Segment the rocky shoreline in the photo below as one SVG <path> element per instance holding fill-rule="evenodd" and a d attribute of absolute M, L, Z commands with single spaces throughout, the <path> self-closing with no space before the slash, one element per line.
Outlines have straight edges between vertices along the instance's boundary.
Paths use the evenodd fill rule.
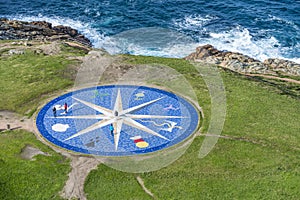
<path fill-rule="evenodd" d="M 209 44 L 207 45 L 197 47 L 196 52 L 195 52 L 184 58 L 184 59 L 198 62 L 205 62 L 218 65 L 225 68 L 241 73 L 249 73 L 277 75 L 300 76 L 300 64 L 291 61 L 274 58 L 267 59 L 263 62 L 254 59 L 248 56 L 238 53 L 226 51 L 221 51 Z M 69 41 L 74 41 L 88 47 L 92 47 L 92 44 L 90 40 L 71 27 L 59 25 L 60 26 L 54 26 L 50 23 L 45 21 L 41 21 L 27 22 L 15 20 L 10 20 L 6 18 L 0 18 L 0 40 L 29 40 L 52 41 L 60 40 Z"/>
<path fill-rule="evenodd" d="M 218 65 L 225 68 L 241 73 L 250 73 L 267 74 L 276 75 L 280 74 L 283 75 L 300 76 L 300 64 L 291 61 L 280 59 L 275 58 L 271 58 L 267 59 L 263 62 L 254 59 L 248 56 L 238 53 L 226 51 L 221 51 L 217 49 L 211 45 L 206 45 L 197 47 L 195 52 L 184 58 L 196 62 L 205 62 Z"/>
<path fill-rule="evenodd" d="M 44 21 L 39 21 L 27 22 L 15 20 L 10 20 L 6 18 L 0 18 L 0 40 L 35 40 L 48 41 L 65 40 L 74 41 L 86 46 L 91 47 L 93 46 L 90 40 L 76 30 L 70 27 L 61 25 L 57 26 L 52 26 L 52 24 L 48 22 Z"/>

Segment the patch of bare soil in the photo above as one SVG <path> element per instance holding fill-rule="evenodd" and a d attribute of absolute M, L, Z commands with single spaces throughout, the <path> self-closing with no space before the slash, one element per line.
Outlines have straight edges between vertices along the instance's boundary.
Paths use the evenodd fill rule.
<path fill-rule="evenodd" d="M 26 145 L 22 150 L 20 155 L 22 159 L 29 160 L 34 160 L 34 156 L 39 155 L 41 155 L 50 156 L 46 153 L 45 153 L 42 151 L 36 148 L 29 145 Z"/>
<path fill-rule="evenodd" d="M 67 157 L 71 159 L 71 165 L 72 169 L 70 173 L 69 172 L 69 177 L 61 193 L 62 198 L 71 199 L 77 198 L 80 199 L 86 199 L 84 192 L 84 185 L 85 179 L 91 170 L 96 168 L 100 163 L 100 161 L 93 157 L 75 156 L 63 150 L 52 147 L 55 151 L 62 154 Z M 10 129 L 10 130 L 23 129 L 33 133 L 37 133 L 37 131 L 34 124 L 34 120 L 23 117 L 9 111 L 0 111 L 0 130 L 4 131 L 8 130 L 8 124 Z M 22 150 L 20 156 L 24 159 L 31 160 L 35 158 L 33 157 L 40 154 L 45 155 L 49 155 L 29 145 L 26 145 Z M 50 145 L 42 140 L 38 136 L 38 140 L 39 139 L 47 145 Z"/>
<path fill-rule="evenodd" d="M 44 44 L 39 46 L 39 50 L 40 48 L 44 54 L 49 55 L 56 55 L 60 53 L 61 52 L 60 43 L 58 42 L 52 42 L 49 44 Z"/>
<path fill-rule="evenodd" d="M 65 41 L 64 44 L 68 45 L 68 46 L 83 50 L 87 53 L 92 49 L 88 47 L 81 44 L 75 42 Z"/>
<path fill-rule="evenodd" d="M 8 111 L 0 111 L 0 130 L 2 131 L 10 129 L 11 130 L 20 129 L 24 129 L 31 132 L 35 132 L 34 128 L 34 124 L 33 120 L 23 116 L 20 116 L 12 112 Z"/>
<path fill-rule="evenodd" d="M 92 170 L 97 168 L 97 167 L 100 163 L 100 161 L 95 158 L 91 157 L 73 156 L 71 156 L 72 161 L 71 164 L 72 169 L 70 173 L 69 172 L 69 177 L 63 189 L 60 193 L 60 194 L 63 198 L 70 199 L 77 198 L 81 200 L 86 200 L 86 197 L 84 193 L 84 183 L 87 176 L 90 172 Z"/>

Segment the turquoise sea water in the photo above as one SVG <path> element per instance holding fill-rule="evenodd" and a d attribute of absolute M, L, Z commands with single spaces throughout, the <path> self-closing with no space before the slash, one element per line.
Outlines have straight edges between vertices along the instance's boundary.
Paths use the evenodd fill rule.
<path fill-rule="evenodd" d="M 239 52 L 260 60 L 272 57 L 288 59 L 300 63 L 300 0 L 294 0 L 217 0 L 213 1 L 199 0 L 109 0 L 102 1 L 92 0 L 69 0 L 63 1 L 51 0 L 45 1 L 31 0 L 0 0 L 0 17 L 27 21 L 42 20 L 48 21 L 56 25 L 60 24 L 70 26 L 77 29 L 91 40 L 95 47 L 107 49 L 110 53 L 122 53 L 174 57 L 183 57 L 194 51 L 195 47 L 205 44 L 213 44 L 217 49 Z"/>

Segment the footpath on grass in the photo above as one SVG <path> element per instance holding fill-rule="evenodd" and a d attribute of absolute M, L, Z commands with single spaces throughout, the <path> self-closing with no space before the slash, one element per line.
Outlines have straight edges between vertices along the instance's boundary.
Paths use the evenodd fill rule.
<path fill-rule="evenodd" d="M 109 57 L 102 57 L 103 52 L 92 51 L 88 50 L 91 47 L 89 41 L 84 38 L 75 30 L 68 27 L 52 27 L 50 23 L 43 22 L 21 23 L 17 21 L 12 22 L 6 19 L 1 19 L 2 25 L 0 22 L 2 33 L 1 31 L 0 38 L 9 39 L 25 39 L 20 47 L 14 42 L 4 48 L 10 49 L 7 54 L 21 54 L 25 52 L 21 49 L 30 48 L 34 48 L 31 42 L 27 43 L 28 38 L 18 38 L 20 37 L 15 30 L 19 30 L 23 28 L 30 29 L 35 29 L 41 31 L 34 33 L 38 36 L 34 39 L 44 41 L 57 41 L 59 42 L 45 43 L 40 49 L 35 49 L 46 55 L 59 54 L 58 46 L 61 40 L 65 40 L 64 43 L 79 49 L 84 49 L 90 52 L 83 60 L 90 67 L 100 67 L 97 65 L 93 66 L 93 63 L 100 63 L 104 66 L 110 65 L 110 68 L 105 69 L 105 78 L 109 77 L 109 80 L 101 80 L 109 82 L 113 81 L 133 67 L 130 65 L 125 65 L 121 67 L 118 63 L 112 63 Z M 202 47 L 198 47 L 196 52 L 185 58 L 190 61 L 211 63 L 223 67 L 247 76 L 261 76 L 265 78 L 300 84 L 300 80 L 295 80 L 291 78 L 282 78 L 277 75 L 296 76 L 300 76 L 300 65 L 296 63 L 274 59 L 269 60 L 264 63 L 259 62 L 241 54 L 229 52 L 222 52 L 215 49 L 211 46 L 207 45 Z M 56 151 L 68 157 L 71 161 L 71 171 L 63 189 L 60 194 L 63 198 L 72 199 L 72 198 L 85 199 L 84 186 L 85 180 L 90 171 L 96 168 L 102 162 L 93 157 L 74 155 L 51 146 Z M 35 122 L 34 117 L 28 118 L 9 111 L 0 111 L 0 131 L 23 129 L 39 135 L 35 127 Z M 257 145 L 264 146 L 268 144 L 248 138 L 244 138 L 224 135 L 219 136 L 207 134 L 206 135 L 199 133 L 199 136 L 219 137 L 223 139 L 227 139 L 253 143 Z M 146 188 L 140 176 L 135 177 L 138 182 L 147 194 L 154 198 L 155 191 L 151 191 Z M 84 72 L 81 76 L 77 77 L 82 83 L 88 79 L 95 78 L 98 82 L 99 78 L 96 74 L 92 74 L 96 77 L 85 76 Z M 38 137 L 42 142 L 47 144 L 42 138 Z M 154 74 L 158 76 L 164 74 Z M 83 46 L 87 44 L 87 48 Z M 80 44 L 75 43 L 80 41 Z"/>
<path fill-rule="evenodd" d="M 292 83 L 300 84 L 300 81 L 289 78 L 283 78 L 275 76 L 260 74 L 245 74 L 243 75 L 254 77 L 261 77 L 269 79 L 274 79 L 282 81 L 284 81 Z"/>
<path fill-rule="evenodd" d="M 99 164 L 101 164 L 100 160 L 93 157 L 82 156 L 78 155 L 73 155 L 65 151 L 51 147 L 56 151 L 62 154 L 67 157 L 71 160 L 71 170 L 68 176 L 69 177 L 65 184 L 64 189 L 60 192 L 60 196 L 67 199 L 77 198 L 80 199 L 85 200 L 87 199 L 84 192 L 84 186 L 85 180 L 91 170 L 96 169 Z M 28 118 L 20 116 L 14 113 L 7 111 L 0 111 L 0 125 L 1 131 L 6 131 L 8 127 L 11 130 L 20 129 L 24 129 L 31 132 L 38 134 L 36 131 L 38 130 L 33 127 L 35 122 L 33 117 L 28 119 Z M 245 142 L 249 142 L 258 145 L 265 146 L 268 145 L 248 138 L 243 138 L 231 136 L 219 135 L 207 134 L 203 134 L 199 132 L 197 136 L 221 137 L 219 138 Z M 155 198 L 154 194 L 148 189 L 146 187 L 141 177 L 137 175 L 136 179 L 142 188 L 150 197 Z"/>
<path fill-rule="evenodd" d="M 63 189 L 60 194 L 63 198 L 70 199 L 76 198 L 84 200 L 86 199 L 84 192 L 84 183 L 86 178 L 90 171 L 96 168 L 100 164 L 99 160 L 93 157 L 86 157 L 73 155 L 59 149 L 51 147 L 53 149 L 58 152 L 62 154 L 71 160 L 71 170 L 68 176 L 69 177 Z M 9 111 L 0 111 L 0 131 L 23 129 L 38 135 L 35 128 L 35 122 L 33 117 L 31 118 L 24 117 Z M 46 142 L 42 140 L 43 143 L 47 144 Z M 32 154 L 36 152 L 31 151 Z M 33 157 L 30 154 L 29 157 Z"/>

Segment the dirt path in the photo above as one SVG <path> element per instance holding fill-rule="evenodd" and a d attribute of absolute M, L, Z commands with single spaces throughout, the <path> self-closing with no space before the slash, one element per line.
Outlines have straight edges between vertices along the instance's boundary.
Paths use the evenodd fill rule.
<path fill-rule="evenodd" d="M 300 81 L 298 81 L 293 79 L 287 78 L 283 78 L 275 76 L 268 75 L 258 74 L 244 74 L 244 75 L 253 77 L 257 76 L 255 77 L 259 76 L 257 77 L 262 77 L 270 79 L 273 79 L 280 80 L 293 83 L 300 84 Z"/>
<path fill-rule="evenodd" d="M 72 170 L 70 172 L 68 176 L 69 177 L 65 184 L 63 190 L 59 193 L 63 198 L 70 199 L 80 199 L 85 200 L 86 198 L 84 191 L 84 183 L 86 178 L 90 171 L 96 168 L 100 163 L 100 161 L 92 157 L 78 156 L 72 155 L 64 151 L 64 152 L 58 149 L 52 147 L 52 149 L 58 152 L 71 159 L 71 166 Z M 23 129 L 33 133 L 37 134 L 37 130 L 35 128 L 35 124 L 33 118 L 29 119 L 25 117 L 20 116 L 12 112 L 6 111 L 0 111 L 0 130 L 4 131 L 7 130 L 7 125 L 9 125 L 11 130 L 19 129 Z M 40 139 L 39 137 L 36 138 Z"/>
<path fill-rule="evenodd" d="M 99 164 L 101 164 L 100 160 L 93 157 L 81 156 L 72 155 L 63 151 L 59 150 L 55 148 L 51 148 L 71 159 L 71 170 L 68 176 L 68 180 L 67 180 L 63 189 L 60 193 L 61 197 L 68 199 L 76 199 L 85 200 L 87 199 L 84 192 L 84 186 L 85 180 L 91 170 L 96 169 Z M 24 117 L 21 117 L 11 112 L 5 111 L 0 111 L 0 129 L 6 129 L 8 124 L 10 124 L 11 129 L 24 129 L 31 132 L 36 132 L 37 130 L 33 127 L 35 127 L 33 119 L 28 119 Z M 219 137 L 221 138 L 248 142 L 265 146 L 265 144 L 252 140 L 245 138 L 230 136 L 222 135 L 204 134 L 198 133 L 197 136 Z M 151 191 L 146 188 L 143 181 L 140 176 L 135 177 L 144 191 L 150 196 L 155 199 L 155 197 Z"/>
<path fill-rule="evenodd" d="M 90 172 L 92 170 L 97 168 L 97 167 L 100 163 L 100 161 L 95 158 L 90 157 L 76 156 L 71 156 L 72 161 L 71 162 L 72 171 L 69 173 L 69 177 L 63 189 L 60 193 L 60 195 L 64 198 L 69 199 L 73 199 L 73 198 L 82 200 L 86 200 L 86 197 L 84 193 L 84 183 L 86 178 Z"/>
<path fill-rule="evenodd" d="M 144 182 L 140 176 L 137 176 L 136 178 L 138 182 L 142 188 L 147 194 L 153 198 L 154 198 L 154 196 L 152 192 L 145 187 Z"/>
<path fill-rule="evenodd" d="M 26 117 L 23 117 L 16 114 L 12 112 L 6 111 L 0 111 L 0 130 L 7 130 L 9 125 L 11 130 L 20 129 L 24 129 L 26 130 L 34 133 L 35 132 L 34 127 L 33 120 Z"/>
<path fill-rule="evenodd" d="M 220 138 L 232 140 L 239 141 L 250 142 L 248 143 L 256 144 L 264 146 L 266 146 L 266 144 L 260 142 L 255 140 L 241 137 L 229 136 L 225 135 L 221 135 L 207 134 L 197 133 L 197 136 L 204 137 L 218 137 Z"/>

